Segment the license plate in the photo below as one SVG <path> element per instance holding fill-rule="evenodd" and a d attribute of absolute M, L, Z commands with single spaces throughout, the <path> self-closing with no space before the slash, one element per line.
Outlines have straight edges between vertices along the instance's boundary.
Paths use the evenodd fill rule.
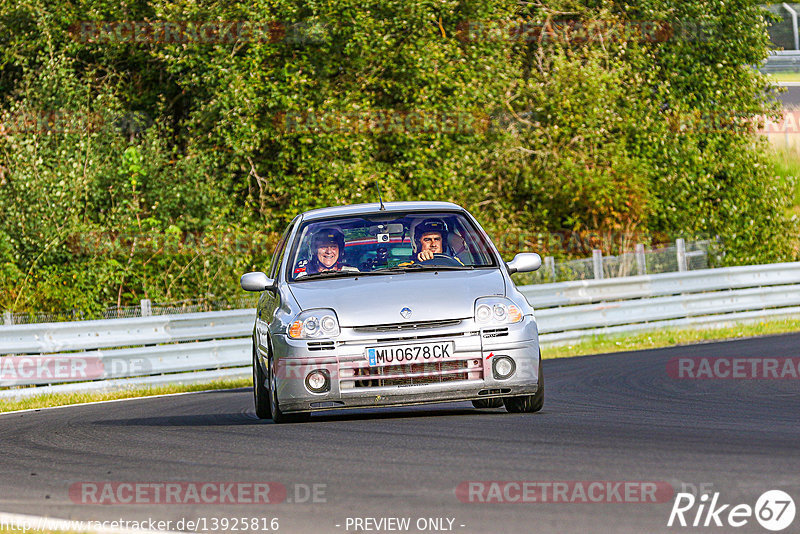
<path fill-rule="evenodd" d="M 379 347 L 367 347 L 367 355 L 370 366 L 374 366 L 390 364 L 423 363 L 440 361 L 451 359 L 455 356 L 454 351 L 454 341 L 445 342 L 399 345 L 395 345 Z"/>

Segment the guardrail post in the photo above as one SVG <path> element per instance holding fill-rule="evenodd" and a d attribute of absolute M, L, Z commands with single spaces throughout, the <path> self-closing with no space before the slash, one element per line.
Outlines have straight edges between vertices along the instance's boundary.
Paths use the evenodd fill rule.
<path fill-rule="evenodd" d="M 147 317 L 152 315 L 151 305 L 151 301 L 148 299 L 143 299 L 140 301 L 141 311 L 141 316 L 143 317 Z"/>
<path fill-rule="evenodd" d="M 6 310 L 3 314 L 3 320 L 5 325 L 13 325 L 13 319 L 12 315 L 10 311 Z"/>
<path fill-rule="evenodd" d="M 555 265 L 554 258 L 551 256 L 546 256 L 544 261 L 545 265 L 545 272 L 549 274 L 553 282 L 556 282 Z"/>
<path fill-rule="evenodd" d="M 635 244 L 635 257 L 638 269 L 638 274 L 643 275 L 647 274 L 646 269 L 646 261 L 644 248 L 644 244 Z"/>
<path fill-rule="evenodd" d="M 792 8 L 788 3 L 782 3 L 782 7 L 784 7 L 790 14 L 792 18 L 793 33 L 794 39 L 795 50 L 800 50 L 800 37 L 798 34 L 798 15 L 797 11 Z"/>
<path fill-rule="evenodd" d="M 593 249 L 593 259 L 594 277 L 597 281 L 603 279 L 603 272 L 602 251 L 598 249 Z"/>
<path fill-rule="evenodd" d="M 683 238 L 678 238 L 676 241 L 677 254 L 677 258 L 678 268 L 679 272 L 683 272 L 687 271 L 687 261 L 685 247 L 685 242 Z"/>

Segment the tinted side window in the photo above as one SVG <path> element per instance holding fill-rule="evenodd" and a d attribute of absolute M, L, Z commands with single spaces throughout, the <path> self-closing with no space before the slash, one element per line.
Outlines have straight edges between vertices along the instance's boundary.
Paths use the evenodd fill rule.
<path fill-rule="evenodd" d="M 280 265 L 282 261 L 286 247 L 286 243 L 296 220 L 295 218 L 288 226 L 277 245 L 273 256 L 269 274 L 269 278 L 275 279 Z"/>

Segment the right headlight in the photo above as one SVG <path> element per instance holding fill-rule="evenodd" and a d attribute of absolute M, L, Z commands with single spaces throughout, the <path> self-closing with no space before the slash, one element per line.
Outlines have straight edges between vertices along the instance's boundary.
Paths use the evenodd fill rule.
<path fill-rule="evenodd" d="M 522 321 L 523 315 L 519 307 L 509 299 L 502 297 L 483 297 L 476 300 L 474 317 L 476 322 L 482 326 L 498 325 L 518 323 Z"/>
<path fill-rule="evenodd" d="M 340 331 L 338 320 L 335 313 L 332 309 L 315 309 L 302 312 L 295 317 L 288 329 L 288 334 L 290 338 L 297 339 L 306 339 L 329 338 L 335 337 L 339 335 Z"/>

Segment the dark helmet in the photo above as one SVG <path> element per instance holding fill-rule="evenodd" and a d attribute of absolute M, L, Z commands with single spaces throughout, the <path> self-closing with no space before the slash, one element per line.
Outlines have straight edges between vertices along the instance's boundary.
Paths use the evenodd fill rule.
<path fill-rule="evenodd" d="M 312 237 L 311 242 L 312 255 L 314 254 L 319 244 L 323 242 L 334 242 L 338 245 L 340 257 L 344 251 L 344 235 L 340 230 L 330 227 L 326 228 L 322 228 L 316 231 Z"/>
<path fill-rule="evenodd" d="M 430 232 L 436 232 L 440 234 L 442 239 L 444 250 L 447 246 L 448 232 L 448 228 L 445 222 L 440 219 L 427 219 L 416 226 L 414 230 L 414 243 L 416 252 L 422 251 L 421 239 L 424 234 Z"/>

